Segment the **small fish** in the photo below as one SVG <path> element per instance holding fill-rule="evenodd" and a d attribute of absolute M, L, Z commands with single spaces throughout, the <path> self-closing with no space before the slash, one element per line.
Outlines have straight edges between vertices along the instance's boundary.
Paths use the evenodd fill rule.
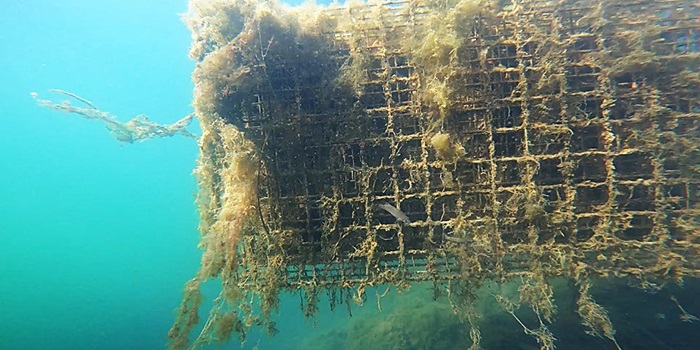
<path fill-rule="evenodd" d="M 396 218 L 397 220 L 398 221 L 406 223 L 411 223 L 411 222 L 408 216 L 399 209 L 388 203 L 384 202 L 378 204 L 378 207 L 384 210 Z"/>
<path fill-rule="evenodd" d="M 469 238 L 465 237 L 458 237 L 450 235 L 444 235 L 445 240 L 449 242 L 460 244 L 472 243 L 471 242 L 473 241 Z"/>

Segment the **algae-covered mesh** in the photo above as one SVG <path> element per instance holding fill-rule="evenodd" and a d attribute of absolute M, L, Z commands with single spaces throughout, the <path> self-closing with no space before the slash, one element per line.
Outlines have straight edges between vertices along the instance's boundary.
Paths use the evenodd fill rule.
<path fill-rule="evenodd" d="M 200 273 L 188 284 L 180 315 L 169 337 L 174 348 L 186 346 L 200 300 L 199 283 L 220 276 L 224 288 L 195 344 L 227 340 L 233 331 L 242 337 L 254 324 L 275 330 L 270 318 L 282 290 L 301 290 L 305 314 L 312 316 L 322 295 L 333 305 L 364 301 L 364 287 L 382 285 L 408 286 L 414 282 L 433 282 L 438 293 L 448 296 L 471 329 L 472 341 L 478 347 L 479 336 L 469 292 L 487 280 L 523 279 L 519 301 L 496 297 L 507 312 L 523 303 L 540 316 L 541 328 L 528 330 L 545 349 L 554 345 L 545 325 L 555 314 L 548 278 L 571 278 L 580 286 L 579 313 L 591 332 L 616 340 L 605 310 L 588 293 L 590 276 L 633 277 L 644 288 L 656 288 L 700 273 L 700 3 L 690 0 L 527 1 L 431 0 L 370 2 L 290 8 L 271 2 L 224 0 L 192 0 L 187 19 L 193 33 L 192 57 L 196 59 L 194 108 L 202 123 L 201 153 L 198 170 L 203 258 Z"/>

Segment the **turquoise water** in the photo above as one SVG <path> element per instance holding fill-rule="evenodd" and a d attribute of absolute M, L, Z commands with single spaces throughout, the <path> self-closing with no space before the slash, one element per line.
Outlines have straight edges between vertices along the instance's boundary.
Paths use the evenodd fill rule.
<path fill-rule="evenodd" d="M 187 1 L 98 1 L 78 0 L 56 1 L 6 2 L 0 12 L 0 31 L 3 45 L 0 60 L 0 110 L 2 114 L 0 172 L 0 350 L 59 349 L 165 349 L 167 333 L 172 324 L 185 282 L 194 276 L 199 266 L 195 179 L 192 174 L 198 152 L 196 141 L 183 137 L 156 139 L 134 144 L 122 144 L 111 138 L 103 123 L 39 107 L 29 94 L 36 91 L 40 97 L 60 102 L 66 99 L 47 90 L 60 89 L 78 94 L 124 122 L 143 112 L 154 122 L 169 124 L 191 113 L 192 84 L 190 76 L 195 63 L 187 57 L 191 34 L 178 16 L 187 10 Z M 253 333 L 248 347 L 277 348 L 300 336 L 299 329 L 306 327 L 295 302 L 283 304 L 280 312 L 288 317 L 279 326 L 286 339 L 261 340 Z M 214 286 L 207 286 L 205 297 L 216 297 Z"/>
<path fill-rule="evenodd" d="M 182 137 L 159 139 L 139 144 L 122 145 L 111 138 L 102 123 L 38 107 L 29 94 L 34 90 L 43 98 L 64 99 L 47 91 L 55 87 L 77 93 L 125 121 L 143 112 L 156 122 L 170 123 L 190 113 L 192 61 L 187 57 L 190 34 L 177 15 L 186 11 L 186 1 L 43 1 L 5 2 L 0 13 L 1 50 L 0 63 L 0 108 L 2 115 L 0 150 L 0 349 L 164 349 L 165 337 L 180 299 L 182 284 L 196 272 L 199 260 L 196 206 L 193 202 L 196 185 L 192 172 L 198 151 L 195 141 Z"/>

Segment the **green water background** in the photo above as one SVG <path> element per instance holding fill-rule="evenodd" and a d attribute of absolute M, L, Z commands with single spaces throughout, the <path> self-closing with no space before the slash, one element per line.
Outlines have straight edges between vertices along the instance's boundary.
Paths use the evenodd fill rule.
<path fill-rule="evenodd" d="M 65 97 L 47 92 L 54 88 L 71 91 L 92 101 L 98 108 L 116 115 L 123 122 L 143 112 L 157 123 L 171 123 L 191 112 L 192 83 L 190 77 L 195 63 L 187 57 L 191 34 L 178 16 L 187 10 L 187 1 L 82 0 L 3 2 L 0 14 L 0 201 L 0 350 L 61 349 L 162 349 L 165 345 L 167 332 L 172 323 L 184 283 L 194 275 L 199 266 L 197 215 L 194 197 L 197 185 L 192 174 L 198 152 L 196 141 L 182 137 L 158 139 L 138 144 L 121 144 L 112 139 L 102 123 L 38 107 L 29 92 L 37 92 L 40 97 L 63 101 Z M 214 298 L 216 291 L 209 287 L 204 296 Z M 277 348 L 277 344 L 263 342 L 264 348 Z"/>

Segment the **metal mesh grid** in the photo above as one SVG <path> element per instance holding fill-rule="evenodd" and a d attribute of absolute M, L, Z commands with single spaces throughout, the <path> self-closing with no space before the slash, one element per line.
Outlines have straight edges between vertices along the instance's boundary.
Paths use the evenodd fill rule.
<path fill-rule="evenodd" d="M 602 273 L 608 269 L 622 271 L 657 257 L 650 249 L 624 262 L 600 259 L 608 250 L 633 250 L 644 245 L 658 247 L 674 240 L 680 248 L 697 243 L 697 232 L 677 227 L 680 217 L 698 217 L 700 182 L 692 149 L 678 147 L 700 142 L 700 90 L 697 81 L 679 85 L 683 74 L 697 74 L 700 42 L 700 6 L 694 1 L 671 0 L 667 1 L 523 1 L 494 17 L 473 16 L 469 24 L 471 35 L 463 39 L 448 81 L 452 89 L 448 111 L 438 127 L 466 152 L 452 163 L 439 158 L 430 143 L 435 130 L 435 107 L 420 101 L 420 91 L 428 82 L 403 41 L 424 24 L 426 10 L 404 0 L 328 9 L 328 18 L 352 17 L 357 29 L 324 31 L 319 38 L 317 61 L 304 57 L 277 57 L 262 50 L 265 77 L 250 94 L 221 108 L 219 115 L 245 132 L 263 154 L 259 190 L 262 221 L 268 236 L 280 239 L 277 249 L 256 245 L 252 257 L 262 264 L 273 255 L 282 255 L 288 266 L 286 283 L 293 285 L 311 280 L 330 285 L 370 279 L 381 282 L 384 273 L 403 280 L 447 279 L 456 277 L 455 250 L 473 251 L 468 242 L 482 234 L 492 243 L 491 256 L 477 257 L 481 265 L 497 276 L 527 268 L 539 244 L 575 250 L 580 258 Z M 351 62 L 362 59 L 364 73 L 354 89 L 333 87 L 331 95 L 317 82 L 341 75 Z M 394 205 L 410 218 L 411 224 L 400 223 L 376 204 L 384 202 Z M 640 46 L 650 61 L 625 62 Z M 277 38 L 263 30 L 259 49 Z"/>

